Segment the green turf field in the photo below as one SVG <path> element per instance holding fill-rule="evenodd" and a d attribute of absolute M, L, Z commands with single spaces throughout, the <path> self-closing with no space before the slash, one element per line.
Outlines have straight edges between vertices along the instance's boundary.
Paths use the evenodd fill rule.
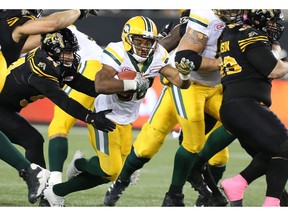
<path fill-rule="evenodd" d="M 137 185 L 128 187 L 118 202 L 118 206 L 136 207 L 143 206 L 161 206 L 165 192 L 168 190 L 170 184 L 174 154 L 178 145 L 178 140 L 169 135 L 165 143 L 159 153 L 148 163 L 142 168 L 140 179 Z M 18 172 L 7 164 L 0 160 L 0 206 L 37 206 L 37 203 L 33 205 L 28 202 L 27 197 L 27 188 L 24 181 L 18 176 Z M 78 207 L 83 206 L 96 207 L 103 206 L 103 198 L 106 191 L 110 184 L 106 184 L 95 188 L 70 194 L 66 197 L 65 204 L 68 207 Z M 88 140 L 88 130 L 84 127 L 74 127 L 69 136 L 69 154 L 64 167 L 65 173 L 68 164 L 72 158 L 75 151 L 80 149 L 89 157 L 95 154 Z M 248 155 L 244 152 L 236 140 L 230 147 L 230 159 L 224 177 L 230 177 L 236 174 L 249 163 L 250 159 Z M 263 201 L 266 187 L 265 179 L 261 178 L 250 185 L 245 194 L 244 206 L 261 206 Z M 185 201 L 186 206 L 193 206 L 198 195 L 191 188 L 187 182 L 184 189 Z M 36 126 L 43 135 L 45 139 L 45 154 L 47 159 L 48 140 L 47 135 L 47 126 Z M 135 138 L 139 131 L 135 131 L 134 136 Z M 66 174 L 64 173 L 64 180 L 66 180 Z M 19 148 L 22 152 L 24 151 Z"/>

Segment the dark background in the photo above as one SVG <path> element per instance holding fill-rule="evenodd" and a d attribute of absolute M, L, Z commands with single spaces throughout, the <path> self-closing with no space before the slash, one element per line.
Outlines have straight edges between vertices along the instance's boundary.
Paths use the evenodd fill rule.
<path fill-rule="evenodd" d="M 178 23 L 179 21 L 180 10 L 117 10 L 101 10 L 98 17 L 89 17 L 85 19 L 78 21 L 74 24 L 78 27 L 77 28 L 95 39 L 100 46 L 104 47 L 110 42 L 116 42 L 121 40 L 122 29 L 127 20 L 134 16 L 138 15 L 142 15 L 147 16 L 153 20 L 158 28 L 158 33 L 162 28 L 163 26 L 171 21 L 174 21 L 174 25 Z M 282 48 L 282 52 L 281 57 L 287 56 L 288 46 L 288 13 L 285 12 L 288 10 L 282 10 L 286 16 L 286 21 L 282 22 L 285 27 L 284 33 L 279 42 L 280 42 Z"/>

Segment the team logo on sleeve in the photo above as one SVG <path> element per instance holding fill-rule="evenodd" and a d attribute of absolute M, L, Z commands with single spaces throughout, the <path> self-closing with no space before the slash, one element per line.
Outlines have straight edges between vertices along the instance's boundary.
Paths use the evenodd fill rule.
<path fill-rule="evenodd" d="M 259 34 L 257 32 L 253 31 L 252 31 L 248 33 L 248 37 L 258 36 L 257 35 Z"/>
<path fill-rule="evenodd" d="M 45 70 L 46 68 L 46 63 L 40 62 L 36 65 L 40 68 L 42 68 L 42 70 Z"/>
<path fill-rule="evenodd" d="M 225 28 L 225 24 L 224 23 L 220 23 L 216 25 L 215 24 L 215 29 L 216 31 L 223 30 Z"/>

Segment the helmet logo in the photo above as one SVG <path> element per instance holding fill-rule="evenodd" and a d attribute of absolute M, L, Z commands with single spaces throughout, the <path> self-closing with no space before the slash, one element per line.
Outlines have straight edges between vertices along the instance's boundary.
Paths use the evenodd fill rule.
<path fill-rule="evenodd" d="M 123 32 L 127 34 L 131 33 L 130 32 L 130 28 L 131 30 L 130 24 L 126 24 L 123 29 Z"/>
<path fill-rule="evenodd" d="M 52 44 L 54 45 L 59 44 L 60 48 L 62 48 L 66 47 L 65 46 L 63 39 L 63 36 L 59 33 L 58 32 L 51 34 L 47 34 L 43 42 L 44 43 L 50 45 L 48 44 Z M 57 49 L 55 49 L 56 54 L 57 53 L 59 53 L 62 51 L 59 48 Z"/>

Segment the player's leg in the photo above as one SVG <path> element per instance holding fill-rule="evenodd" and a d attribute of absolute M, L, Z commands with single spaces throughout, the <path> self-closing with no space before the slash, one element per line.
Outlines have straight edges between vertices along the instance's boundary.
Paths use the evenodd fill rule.
<path fill-rule="evenodd" d="M 180 145 L 175 155 L 173 172 L 172 176 L 172 180 L 168 191 L 165 196 L 162 206 L 184 205 L 183 200 L 184 197 L 182 193 L 183 187 L 190 172 L 194 158 L 195 154 L 201 150 L 205 142 L 204 108 L 205 101 L 205 97 L 199 97 L 199 95 L 203 95 L 204 92 L 206 92 L 206 88 L 201 86 L 191 85 L 187 90 L 181 90 L 175 87 L 171 93 L 171 97 L 174 99 L 175 109 L 177 113 L 177 119 L 180 125 L 183 132 L 183 140 L 182 145 Z"/>
<path fill-rule="evenodd" d="M 62 182 L 62 176 L 63 166 L 68 154 L 68 135 L 71 129 L 77 121 L 76 119 L 59 108 L 60 107 L 54 106 L 54 116 L 49 126 L 48 130 L 49 144 L 48 148 L 49 162 L 49 166 L 51 173 L 51 177 L 49 182 L 54 184 Z M 81 103 L 84 107 L 89 108 L 93 111 L 93 106 L 94 98 L 86 95 L 70 88 L 69 86 L 65 86 L 64 89 L 67 94 L 72 98 Z M 96 60 L 89 60 L 81 64 L 79 72 L 89 79 L 94 80 L 96 72 L 101 68 L 100 62 Z"/>
<path fill-rule="evenodd" d="M 25 119 L 22 116 L 15 112 L 12 112 L 0 106 L 0 111 L 2 115 L 0 122 L 0 129 L 8 138 L 12 143 L 22 146 L 25 150 L 25 157 L 31 162 L 39 165 L 44 168 L 46 168 L 43 150 L 44 139 L 40 132 L 34 127 Z"/>
<path fill-rule="evenodd" d="M 121 172 L 117 180 L 109 189 L 106 194 L 104 202 L 106 206 L 107 205 L 111 206 L 115 205 L 119 198 L 122 193 L 129 184 L 131 176 L 135 171 L 140 169 L 158 152 L 162 145 L 166 137 L 171 131 L 176 124 L 176 120 L 174 110 L 172 105 L 171 107 L 171 99 L 167 91 L 167 87 L 164 87 L 162 92 L 152 114 L 151 115 L 149 120 L 144 124 L 133 145 L 133 147 L 125 162 Z"/>
<path fill-rule="evenodd" d="M 83 154 L 79 154 L 80 150 L 76 152 L 73 159 L 70 163 L 67 170 L 67 175 L 68 181 L 54 185 L 50 185 L 44 192 L 51 206 L 64 206 L 64 197 L 70 193 L 95 187 L 102 184 L 107 183 L 116 179 L 120 172 L 125 159 L 130 151 L 132 144 L 132 125 L 121 125 L 117 124 L 115 130 L 108 133 L 97 130 L 92 126 L 88 124 L 89 136 L 92 146 L 96 152 L 97 156 L 94 156 L 89 159 L 86 159 Z"/>

